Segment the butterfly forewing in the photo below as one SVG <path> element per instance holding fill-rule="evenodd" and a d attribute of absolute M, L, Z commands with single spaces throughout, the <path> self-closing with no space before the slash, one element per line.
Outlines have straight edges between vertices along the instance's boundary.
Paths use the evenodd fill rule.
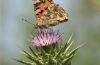
<path fill-rule="evenodd" d="M 34 8 L 36 20 L 36 24 L 33 26 L 36 28 L 47 28 L 58 25 L 59 23 L 66 22 L 68 19 L 68 13 L 66 13 L 64 9 L 58 4 L 56 4 L 51 0 L 35 0 L 34 4 Z"/>

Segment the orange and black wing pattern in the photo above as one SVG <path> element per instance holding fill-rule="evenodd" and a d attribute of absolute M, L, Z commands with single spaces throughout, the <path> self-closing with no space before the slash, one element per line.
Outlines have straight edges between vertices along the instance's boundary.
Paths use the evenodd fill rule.
<path fill-rule="evenodd" d="M 60 5 L 55 3 L 51 0 L 35 0 L 34 5 L 34 9 L 36 20 L 36 24 L 33 26 L 36 28 L 47 28 L 58 25 L 58 24 L 63 22 L 67 22 L 68 18 L 68 13 L 66 12 L 65 11 Z"/>

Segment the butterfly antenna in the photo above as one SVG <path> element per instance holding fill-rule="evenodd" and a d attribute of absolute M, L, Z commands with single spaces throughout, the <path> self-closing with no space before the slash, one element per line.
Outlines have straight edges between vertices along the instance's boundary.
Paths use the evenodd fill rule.
<path fill-rule="evenodd" d="M 22 21 L 26 22 L 32 25 L 34 24 L 32 23 L 27 20 L 23 18 L 22 17 Z"/>

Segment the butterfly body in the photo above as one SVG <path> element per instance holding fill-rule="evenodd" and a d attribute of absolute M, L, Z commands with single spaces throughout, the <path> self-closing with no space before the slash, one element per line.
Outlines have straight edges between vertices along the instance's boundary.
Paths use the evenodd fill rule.
<path fill-rule="evenodd" d="M 34 7 L 35 14 L 36 20 L 37 21 L 35 25 L 33 26 L 36 28 L 47 28 L 58 25 L 59 23 L 66 22 L 68 19 L 68 13 L 66 13 L 64 9 L 58 4 L 56 4 L 51 0 L 35 0 Z"/>

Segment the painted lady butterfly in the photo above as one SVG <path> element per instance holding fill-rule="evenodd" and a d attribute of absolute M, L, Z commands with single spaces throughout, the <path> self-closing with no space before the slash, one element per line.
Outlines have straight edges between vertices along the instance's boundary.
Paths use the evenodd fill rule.
<path fill-rule="evenodd" d="M 56 4 L 51 0 L 35 0 L 34 4 L 34 8 L 36 20 L 37 21 L 35 25 L 34 24 L 34 28 L 48 28 L 52 26 L 55 26 L 60 23 L 65 22 L 68 20 L 68 13 L 66 13 L 64 9 L 60 6 L 58 5 L 60 4 Z"/>

